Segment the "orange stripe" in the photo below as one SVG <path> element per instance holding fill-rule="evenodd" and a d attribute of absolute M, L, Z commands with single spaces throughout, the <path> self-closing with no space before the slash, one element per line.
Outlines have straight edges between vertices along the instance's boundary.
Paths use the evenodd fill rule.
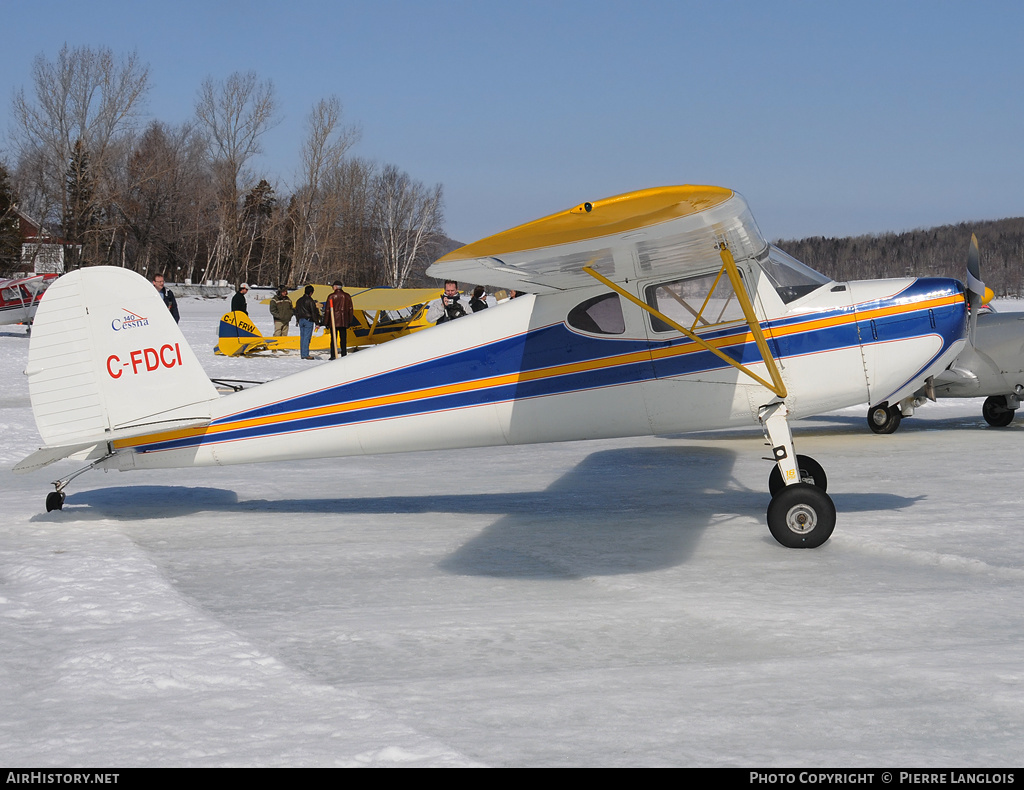
<path fill-rule="evenodd" d="M 365 398 L 359 400 L 217 425 L 163 432 L 114 442 L 115 450 L 156 443 L 221 433 L 287 421 L 300 420 L 367 409 L 539 380 L 652 360 L 662 360 L 703 351 L 697 343 L 687 342 L 649 351 L 632 352 L 574 363 L 567 363 L 537 370 L 519 372 L 394 394 Z M 963 300 L 963 296 L 946 296 L 925 301 L 826 318 L 805 321 L 786 327 L 770 327 L 770 337 L 783 337 L 876 318 L 955 304 Z M 754 342 L 750 330 L 707 341 L 717 349 Z"/>

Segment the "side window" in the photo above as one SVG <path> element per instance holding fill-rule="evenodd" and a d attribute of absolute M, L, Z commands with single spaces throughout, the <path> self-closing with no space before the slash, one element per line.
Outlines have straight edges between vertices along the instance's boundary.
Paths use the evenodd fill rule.
<path fill-rule="evenodd" d="M 8 288 L 4 288 L 0 294 L 5 301 L 12 302 L 17 302 L 22 301 L 22 297 L 18 287 L 10 287 Z"/>
<path fill-rule="evenodd" d="M 574 307 L 568 314 L 567 321 L 571 327 L 586 332 L 600 334 L 622 334 L 625 330 L 624 320 L 619 295 L 615 293 L 605 293 L 587 300 Z"/>
<path fill-rule="evenodd" d="M 721 324 L 744 320 L 742 309 L 724 269 L 719 272 L 650 286 L 645 291 L 646 300 L 649 305 L 677 323 L 693 331 Z M 651 314 L 652 328 L 657 332 L 674 331 L 670 324 Z"/>

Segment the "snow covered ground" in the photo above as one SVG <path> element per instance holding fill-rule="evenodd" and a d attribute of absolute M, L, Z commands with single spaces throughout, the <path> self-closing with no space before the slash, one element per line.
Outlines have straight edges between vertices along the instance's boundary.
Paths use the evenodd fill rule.
<path fill-rule="evenodd" d="M 64 512 L 44 513 L 49 481 L 77 467 L 66 461 L 29 476 L 14 476 L 9 467 L 39 446 L 23 372 L 29 345 L 21 327 L 0 327 L 0 763 L 35 766 L 575 766 L 1020 766 L 1024 760 L 1024 495 L 1020 481 L 1024 418 L 1001 430 L 983 423 L 980 400 L 931 403 L 889 437 L 872 435 L 860 407 L 796 424 L 797 448 L 823 463 L 840 517 L 834 537 L 818 551 L 786 550 L 771 539 L 764 521 L 769 464 L 757 429 L 656 438 L 209 469 L 83 475 L 71 484 Z M 312 364 L 294 357 L 240 360 L 213 356 L 216 320 L 226 303 L 187 299 L 181 305 L 183 331 L 213 376 L 266 380 Z M 252 306 L 259 325 L 270 328 L 266 307 Z"/>

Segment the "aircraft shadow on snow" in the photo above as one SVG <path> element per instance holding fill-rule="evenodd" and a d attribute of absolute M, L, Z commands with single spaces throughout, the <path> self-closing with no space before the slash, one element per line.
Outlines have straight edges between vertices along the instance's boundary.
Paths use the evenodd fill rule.
<path fill-rule="evenodd" d="M 679 565 L 688 559 L 706 529 L 736 523 L 737 513 L 755 520 L 749 529 L 756 529 L 769 500 L 767 490 L 750 488 L 734 477 L 735 451 L 712 446 L 668 446 L 614 449 L 594 452 L 543 491 L 512 491 L 444 496 L 435 495 L 239 500 L 234 491 L 210 487 L 136 486 L 101 488 L 69 494 L 64 511 L 37 515 L 34 520 L 56 521 L 105 519 L 134 520 L 185 518 L 198 513 L 251 514 L 319 514 L 335 516 L 430 515 L 427 529 L 451 514 L 493 514 L 498 518 L 439 563 L 441 569 L 455 574 L 536 578 L 568 578 L 652 570 Z M 911 506 L 916 499 L 885 493 L 837 493 L 832 495 L 844 514 L 897 509 Z"/>

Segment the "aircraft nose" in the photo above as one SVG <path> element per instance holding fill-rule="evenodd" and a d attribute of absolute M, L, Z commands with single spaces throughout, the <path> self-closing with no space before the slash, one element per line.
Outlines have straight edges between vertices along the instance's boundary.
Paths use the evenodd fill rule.
<path fill-rule="evenodd" d="M 968 311 L 964 287 L 957 279 L 923 277 L 910 280 L 857 281 L 850 283 L 862 342 L 877 342 L 898 341 L 906 338 L 929 336 L 942 338 L 940 353 L 966 335 Z"/>
<path fill-rule="evenodd" d="M 960 281 L 950 278 L 921 278 L 916 282 L 922 285 L 926 300 L 937 302 L 929 309 L 934 317 L 935 327 L 943 341 L 943 350 L 949 349 L 954 344 L 966 337 L 968 325 L 968 308 L 964 286 Z"/>
<path fill-rule="evenodd" d="M 909 281 L 878 281 L 855 284 L 854 291 L 858 328 L 871 403 L 893 402 L 912 393 L 930 376 L 941 372 L 960 352 L 964 344 L 967 327 L 967 306 L 963 285 L 953 278 L 919 278 Z M 879 290 L 897 288 L 883 295 Z"/>

